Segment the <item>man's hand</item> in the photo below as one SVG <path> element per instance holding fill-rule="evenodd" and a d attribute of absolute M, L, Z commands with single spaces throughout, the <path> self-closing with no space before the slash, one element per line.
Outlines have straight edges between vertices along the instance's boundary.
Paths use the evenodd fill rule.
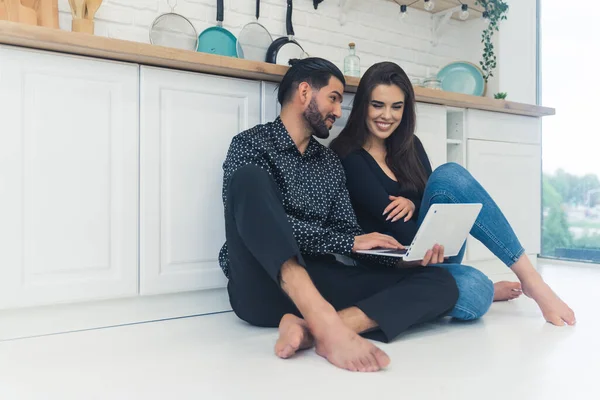
<path fill-rule="evenodd" d="M 395 222 L 404 216 L 404 223 L 411 219 L 414 213 L 415 209 L 415 205 L 411 200 L 401 197 L 389 196 L 389 199 L 393 201 L 385 208 L 383 215 L 389 214 L 386 219 L 386 221 L 391 220 L 391 222 Z"/>
<path fill-rule="evenodd" d="M 405 247 L 400 244 L 397 240 L 390 236 L 378 233 L 372 233 L 364 235 L 356 236 L 352 250 L 354 252 L 360 250 L 368 250 L 379 247 L 391 249 L 404 249 Z"/>
<path fill-rule="evenodd" d="M 402 266 L 406 267 L 427 266 L 433 264 L 442 264 L 444 261 L 444 247 L 437 244 L 432 249 L 427 251 L 423 259 L 424 260 L 407 262 L 402 263 Z"/>

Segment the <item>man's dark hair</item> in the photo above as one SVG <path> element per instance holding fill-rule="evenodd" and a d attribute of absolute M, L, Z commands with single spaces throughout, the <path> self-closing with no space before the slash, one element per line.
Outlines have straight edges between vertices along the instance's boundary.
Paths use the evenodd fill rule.
<path fill-rule="evenodd" d="M 345 87 L 346 83 L 343 73 L 331 62 L 321 58 L 312 57 L 304 59 L 293 59 L 289 61 L 291 67 L 284 76 L 278 88 L 278 101 L 282 106 L 290 100 L 295 91 L 302 82 L 307 82 L 313 89 L 318 90 L 328 85 L 330 78 L 333 76 L 340 80 Z"/>

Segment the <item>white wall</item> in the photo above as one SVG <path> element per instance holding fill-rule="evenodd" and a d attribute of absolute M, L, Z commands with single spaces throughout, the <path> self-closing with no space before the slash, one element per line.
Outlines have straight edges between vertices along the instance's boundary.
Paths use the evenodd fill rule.
<path fill-rule="evenodd" d="M 435 48 L 430 44 L 432 24 L 430 14 L 419 10 L 409 9 L 409 17 L 403 23 L 399 19 L 399 6 L 390 0 L 353 0 L 353 5 L 348 15 L 348 22 L 342 27 L 339 22 L 339 0 L 325 0 L 315 12 L 311 0 L 295 0 L 293 20 L 297 38 L 310 55 L 327 58 L 341 67 L 346 54 L 348 42 L 353 41 L 357 43 L 357 53 L 361 58 L 363 72 L 374 63 L 385 60 L 389 60 L 399 63 L 411 77 L 423 78 L 428 74 L 434 74 L 447 63 L 457 60 L 465 60 L 478 64 L 481 52 L 479 40 L 481 32 L 480 28 L 475 29 L 478 23 L 453 21 L 444 30 L 440 43 Z M 105 0 L 97 14 L 96 34 L 104 36 L 147 43 L 149 26 L 158 14 L 169 10 L 166 0 Z M 216 18 L 216 0 L 178 0 L 176 11 L 191 19 L 198 32 L 213 25 Z M 255 0 L 225 0 L 225 26 L 236 36 L 245 23 L 254 19 Z M 261 21 L 274 36 L 285 35 L 285 0 L 262 0 Z M 70 30 L 71 18 L 68 0 L 59 0 L 61 29 Z"/>
<path fill-rule="evenodd" d="M 509 5 L 508 19 L 502 22 L 498 36 L 498 85 L 499 91 L 508 93 L 508 100 L 536 105 L 537 84 L 536 55 L 537 49 L 536 26 L 536 0 L 506 0 Z"/>

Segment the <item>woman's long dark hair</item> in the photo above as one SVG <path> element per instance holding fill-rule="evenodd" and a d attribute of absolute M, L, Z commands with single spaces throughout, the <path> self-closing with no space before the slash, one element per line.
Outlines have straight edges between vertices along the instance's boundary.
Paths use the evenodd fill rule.
<path fill-rule="evenodd" d="M 414 134 L 416 126 L 415 96 L 411 82 L 402 68 L 393 62 L 381 62 L 374 65 L 367 70 L 361 79 L 353 103 L 353 107 L 346 125 L 337 138 L 334 139 L 330 145 L 331 149 L 342 159 L 365 144 L 370 134 L 367 126 L 368 110 L 373 90 L 379 85 L 395 85 L 401 89 L 405 96 L 403 117 L 400 124 L 385 142 L 387 154 L 386 163 L 401 184 L 407 189 L 416 191 L 420 193 L 424 191 L 427 179 L 426 173 L 417 153 Z"/>

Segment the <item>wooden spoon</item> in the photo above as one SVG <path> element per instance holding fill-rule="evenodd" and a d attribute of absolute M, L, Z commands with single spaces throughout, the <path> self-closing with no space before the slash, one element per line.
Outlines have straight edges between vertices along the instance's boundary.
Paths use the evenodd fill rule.
<path fill-rule="evenodd" d="M 97 11 L 100 7 L 103 1 L 104 0 L 87 0 L 87 13 L 85 17 L 86 18 L 90 20 L 93 20 Z"/>
<path fill-rule="evenodd" d="M 76 18 L 80 18 L 80 19 L 84 17 L 85 13 L 86 4 L 86 0 L 74 0 L 74 2 L 76 6 Z"/>

